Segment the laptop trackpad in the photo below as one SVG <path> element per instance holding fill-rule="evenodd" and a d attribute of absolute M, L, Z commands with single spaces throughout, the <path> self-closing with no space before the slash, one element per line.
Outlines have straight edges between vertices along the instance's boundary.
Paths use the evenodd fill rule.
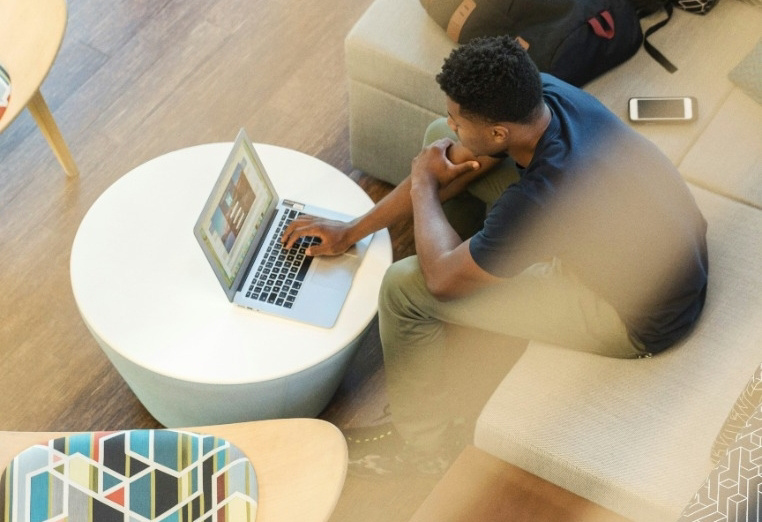
<path fill-rule="evenodd" d="M 313 273 L 310 279 L 310 284 L 325 286 L 331 288 L 340 288 L 345 285 L 349 286 L 360 260 L 357 256 L 349 255 L 344 254 L 336 257 L 324 257 L 316 258 L 315 260 Z"/>

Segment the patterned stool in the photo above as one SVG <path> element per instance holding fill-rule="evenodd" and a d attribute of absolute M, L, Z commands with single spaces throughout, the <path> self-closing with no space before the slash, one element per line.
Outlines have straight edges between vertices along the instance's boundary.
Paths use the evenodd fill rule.
<path fill-rule="evenodd" d="M 258 503 L 258 483 L 255 471 L 245 453 L 222 438 L 175 430 L 132 430 L 128 431 L 83 433 L 52 439 L 47 444 L 29 447 L 13 458 L 0 479 L 0 520 L 9 522 L 54 521 L 138 522 L 151 520 L 172 521 L 255 521 Z"/>

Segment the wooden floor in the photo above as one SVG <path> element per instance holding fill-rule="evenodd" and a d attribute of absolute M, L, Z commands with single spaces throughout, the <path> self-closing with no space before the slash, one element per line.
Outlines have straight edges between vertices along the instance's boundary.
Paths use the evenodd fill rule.
<path fill-rule="evenodd" d="M 343 47 L 344 37 L 372 0 L 334 0 L 330 3 L 287 0 L 109 0 L 70 0 L 67 34 L 55 65 L 41 89 L 82 173 L 78 179 L 67 179 L 27 111 L 0 135 L 0 361 L 0 430 L 80 430 L 146 428 L 158 427 L 105 357 L 79 315 L 70 286 L 69 267 L 70 248 L 80 221 L 97 197 L 118 178 L 141 163 L 171 150 L 209 142 L 232 141 L 240 127 L 245 127 L 253 140 L 294 148 L 320 158 L 352 177 L 377 201 L 390 188 L 353 170 L 349 160 L 348 109 Z M 382 360 L 376 331 L 372 331 L 365 350 L 359 353 L 333 401 L 321 416 L 341 427 L 370 423 L 382 416 L 385 403 Z M 406 521 L 435 483 L 420 478 L 406 483 L 373 483 L 349 478 L 333 521 Z M 410 223 L 391 229 L 395 259 L 413 253 Z M 145 210 L 161 216 L 162 208 Z"/>
<path fill-rule="evenodd" d="M 0 384 L 0 428 L 15 430 L 85 430 L 95 428 L 151 427 L 157 425 L 134 398 L 96 344 L 79 315 L 70 286 L 69 255 L 77 227 L 96 198 L 119 177 L 146 160 L 175 149 L 209 142 L 232 141 L 240 127 L 245 127 L 253 140 L 294 148 L 320 158 L 362 182 L 379 198 L 387 188 L 352 171 L 348 154 L 347 97 L 344 70 L 343 38 L 371 0 L 340 0 L 329 3 L 288 0 L 225 0 L 212 3 L 200 0 L 70 0 L 67 34 L 56 62 L 41 89 L 82 173 L 78 179 L 67 179 L 28 112 L 24 112 L 0 137 Z M 409 254 L 410 242 L 398 247 L 397 255 Z M 160 218 L 162 208 L 145 210 Z"/>

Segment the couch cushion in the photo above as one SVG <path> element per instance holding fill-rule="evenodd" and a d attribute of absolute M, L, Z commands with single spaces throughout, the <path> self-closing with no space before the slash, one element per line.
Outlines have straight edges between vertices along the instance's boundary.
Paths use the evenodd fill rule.
<path fill-rule="evenodd" d="M 750 5 L 762 8 L 762 0 L 738 0 Z"/>
<path fill-rule="evenodd" d="M 651 522 L 676 519 L 711 469 L 710 449 L 738 394 L 759 362 L 762 343 L 762 276 L 758 267 L 762 254 L 762 212 L 696 187 L 691 188 L 708 222 L 710 280 L 706 307 L 703 317 L 687 341 L 651 359 L 633 360 L 611 359 L 532 342 L 489 401 L 478 420 L 475 435 L 475 446 L 631 519 Z"/>
<path fill-rule="evenodd" d="M 762 209 L 762 105 L 755 102 L 738 88 L 734 88 L 716 112 L 712 120 L 680 164 L 678 168 L 685 179 L 710 190 L 756 207 Z"/>
<path fill-rule="evenodd" d="M 737 66 L 732 69 L 729 74 L 729 78 L 745 93 L 762 105 L 762 37 L 754 47 Z"/>
<path fill-rule="evenodd" d="M 441 115 L 445 114 L 445 98 L 433 77 L 440 71 L 444 59 L 455 46 L 442 29 L 428 16 L 418 0 L 375 0 L 352 29 L 345 40 L 347 74 L 350 78 L 405 101 L 419 106 Z"/>
<path fill-rule="evenodd" d="M 353 167 L 373 176 L 396 185 L 409 174 L 412 159 L 419 153 L 425 131 L 429 124 L 441 115 L 405 101 L 359 81 L 350 80 L 350 117 L 349 124 L 351 140 L 350 154 Z"/>
<path fill-rule="evenodd" d="M 633 58 L 586 85 L 585 89 L 592 93 L 623 119 L 627 119 L 627 102 L 630 97 L 670 95 L 675 96 L 695 96 L 698 101 L 698 118 L 696 122 L 680 124 L 640 124 L 635 127 L 660 147 L 675 165 L 679 164 L 722 105 L 734 87 L 727 74 L 746 55 L 762 33 L 762 10 L 737 1 L 721 1 L 708 15 L 702 16 L 677 10 L 669 23 L 649 38 L 650 42 L 679 68 L 671 75 L 642 49 Z M 644 21 L 644 28 L 660 16 L 656 15 Z"/>

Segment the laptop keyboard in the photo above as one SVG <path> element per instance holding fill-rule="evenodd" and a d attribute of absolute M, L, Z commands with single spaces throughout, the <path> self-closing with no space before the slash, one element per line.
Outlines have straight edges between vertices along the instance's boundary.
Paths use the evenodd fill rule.
<path fill-rule="evenodd" d="M 311 245 L 320 243 L 320 239 L 312 236 L 306 236 L 297 241 L 291 249 L 284 249 L 280 239 L 284 230 L 292 221 L 302 214 L 295 210 L 289 210 L 283 213 L 253 279 L 246 293 L 246 297 L 263 302 L 286 308 L 292 308 L 313 258 L 305 254 L 305 250 Z"/>

